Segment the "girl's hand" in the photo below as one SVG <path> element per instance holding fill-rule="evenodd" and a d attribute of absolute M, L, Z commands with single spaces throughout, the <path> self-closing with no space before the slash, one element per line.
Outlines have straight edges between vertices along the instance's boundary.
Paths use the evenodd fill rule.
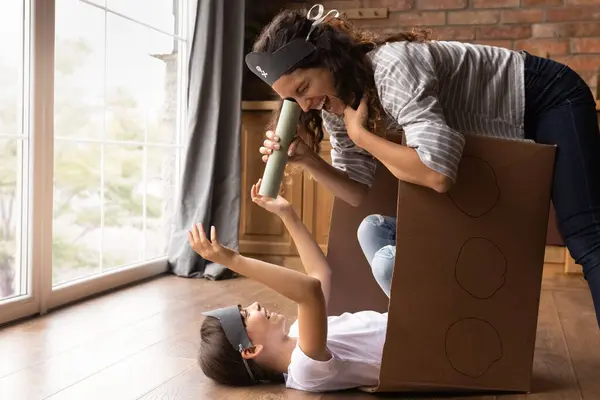
<path fill-rule="evenodd" d="M 288 162 L 291 164 L 302 164 L 305 159 L 311 155 L 312 151 L 300 137 L 296 137 L 289 146 L 288 151 Z M 274 151 L 280 150 L 279 137 L 277 137 L 273 131 L 267 131 L 266 134 L 267 139 L 264 140 L 263 144 L 260 148 L 260 152 L 262 155 L 262 160 L 266 163 L 270 154 Z"/>
<path fill-rule="evenodd" d="M 213 225 L 211 228 L 211 240 L 207 238 L 203 228 L 203 224 L 195 224 L 188 233 L 188 240 L 192 249 L 205 259 L 212 262 L 223 265 L 227 265 L 230 264 L 238 253 L 228 248 L 221 245 L 217 240 L 216 229 Z"/>
<path fill-rule="evenodd" d="M 268 211 L 281 217 L 287 213 L 292 211 L 291 204 L 284 198 L 278 195 L 276 199 L 266 197 L 259 195 L 260 186 L 263 179 L 259 179 L 257 183 L 252 186 L 251 191 L 251 195 L 252 201 Z"/>
<path fill-rule="evenodd" d="M 364 128 L 367 121 L 368 115 L 368 108 L 366 96 L 365 94 L 362 98 L 358 108 L 355 111 L 351 106 L 346 106 L 344 113 L 344 120 L 349 137 L 357 144 L 359 143 L 360 139 L 360 133 Z"/>

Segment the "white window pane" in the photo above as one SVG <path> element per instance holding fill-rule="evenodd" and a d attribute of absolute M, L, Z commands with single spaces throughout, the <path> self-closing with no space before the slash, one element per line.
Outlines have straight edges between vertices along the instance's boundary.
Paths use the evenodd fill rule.
<path fill-rule="evenodd" d="M 7 298 L 27 294 L 27 261 L 25 257 L 28 233 L 25 218 L 28 200 L 25 190 L 27 188 L 29 171 L 27 167 L 28 141 L 28 132 L 23 131 L 23 121 L 25 105 L 29 101 L 28 96 L 24 96 L 26 84 L 24 80 L 26 66 L 23 64 L 26 44 L 24 40 L 24 1 L 13 0 L 0 2 L 0 88 L 0 160 L 0 301 Z"/>
<path fill-rule="evenodd" d="M 101 145 L 93 143 L 75 143 L 64 141 L 55 141 L 54 183 L 53 240 L 53 284 L 57 285 L 75 279 L 85 277 L 100 272 L 101 220 Z"/>
<path fill-rule="evenodd" d="M 176 189 L 175 184 L 177 175 L 177 150 L 170 148 L 157 148 L 149 147 L 146 160 L 147 170 L 147 175 L 145 188 L 146 198 L 146 213 L 145 224 L 146 232 L 145 236 L 146 240 L 146 247 L 145 258 L 149 259 L 166 255 L 167 247 L 170 230 L 170 223 L 176 198 L 175 200 Z"/>
<path fill-rule="evenodd" d="M 177 54 L 173 54 L 177 44 L 173 38 L 112 14 L 108 14 L 107 55 L 107 130 L 106 135 L 108 140 L 141 141 L 176 143 L 176 123 L 178 90 L 177 85 Z"/>
<path fill-rule="evenodd" d="M 142 22 L 170 34 L 176 34 L 176 21 L 174 7 L 177 7 L 179 0 L 106 0 L 107 8 L 111 10 L 124 15 L 135 20 Z"/>
<path fill-rule="evenodd" d="M 171 36 L 114 13 L 123 11 L 108 7 L 108 11 L 78 0 L 57 0 L 56 78 L 55 91 L 55 196 L 53 244 L 54 254 L 54 285 L 165 255 L 168 226 L 167 218 L 172 216 L 173 198 L 178 171 L 176 167 L 179 154 L 180 98 L 186 87 L 179 74 L 181 63 L 177 50 L 181 43 Z M 141 15 L 149 8 L 147 2 L 122 2 Z"/>
<path fill-rule="evenodd" d="M 142 261 L 144 248 L 143 223 L 143 183 L 144 153 L 143 146 L 105 145 L 104 156 L 104 222 L 102 250 L 103 270 L 114 268 Z"/>
<path fill-rule="evenodd" d="M 21 134 L 22 103 L 23 67 L 23 2 L 13 0 L 6 2 L 0 2 L 0 86 L 3 90 L 0 90 L 0 134 Z"/>
<path fill-rule="evenodd" d="M 101 10 L 76 0 L 61 0 L 56 3 L 55 77 L 55 136 L 60 137 L 94 138 L 99 139 L 103 137 L 104 127 L 105 35 L 105 13 Z"/>
<path fill-rule="evenodd" d="M 25 172 L 23 166 L 26 165 L 24 155 L 27 151 L 27 141 L 19 139 L 0 139 L 0 300 L 11 297 L 27 294 L 27 267 L 25 255 L 27 233 L 23 211 L 27 202 L 23 195 Z"/>

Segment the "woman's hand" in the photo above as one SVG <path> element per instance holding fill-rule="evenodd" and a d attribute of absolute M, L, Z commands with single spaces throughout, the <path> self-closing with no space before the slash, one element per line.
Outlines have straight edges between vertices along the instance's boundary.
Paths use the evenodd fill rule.
<path fill-rule="evenodd" d="M 261 207 L 268 211 L 281 217 L 288 213 L 292 211 L 291 204 L 284 198 L 278 195 L 276 199 L 268 197 L 261 196 L 259 192 L 262 179 L 259 179 L 257 183 L 252 186 L 251 191 L 251 197 L 253 202 L 257 204 Z"/>
<path fill-rule="evenodd" d="M 296 137 L 289 146 L 288 151 L 288 163 L 293 164 L 303 164 L 307 157 L 311 156 L 312 151 L 300 137 Z M 270 154 L 275 150 L 279 150 L 280 146 L 279 142 L 280 138 L 275 135 L 275 132 L 271 131 L 267 131 L 266 134 L 267 139 L 264 140 L 263 144 L 260 148 L 260 152 L 262 155 L 262 160 L 266 163 Z"/>
<path fill-rule="evenodd" d="M 358 145 L 360 141 L 360 134 L 364 129 L 367 121 L 368 115 L 368 108 L 366 94 L 362 98 L 358 108 L 355 111 L 351 106 L 346 106 L 344 113 L 344 120 L 349 137 Z"/>
<path fill-rule="evenodd" d="M 213 225 L 211 228 L 211 239 L 209 240 L 206 236 L 202 223 L 198 224 L 195 224 L 188 233 L 188 241 L 193 250 L 205 259 L 212 262 L 226 266 L 226 265 L 230 264 L 238 253 L 228 248 L 221 245 L 217 240 L 216 229 Z"/>

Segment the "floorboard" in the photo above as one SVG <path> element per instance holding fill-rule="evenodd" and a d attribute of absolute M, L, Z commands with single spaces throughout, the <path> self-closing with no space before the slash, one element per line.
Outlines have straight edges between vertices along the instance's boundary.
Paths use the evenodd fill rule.
<path fill-rule="evenodd" d="M 478 395 L 457 397 L 437 395 L 374 395 L 357 391 L 317 394 L 285 389 L 282 385 L 266 385 L 250 388 L 226 388 L 214 384 L 203 375 L 196 363 L 199 330 L 203 319 L 202 311 L 236 303 L 243 304 L 259 301 L 266 307 L 280 312 L 292 322 L 298 310 L 292 302 L 256 282 L 243 278 L 217 282 L 180 278 L 168 275 L 63 308 L 46 315 L 0 328 L 0 400 L 22 400 L 107 399 L 111 400 L 248 399 L 274 400 L 278 399 L 355 400 L 371 399 L 520 400 L 536 399 L 543 400 L 600 400 L 600 332 L 596 325 L 589 291 L 583 277 L 563 275 L 558 264 L 545 267 L 541 296 L 531 393 L 526 395 Z M 289 267 L 298 268 L 298 260 L 290 260 Z"/>

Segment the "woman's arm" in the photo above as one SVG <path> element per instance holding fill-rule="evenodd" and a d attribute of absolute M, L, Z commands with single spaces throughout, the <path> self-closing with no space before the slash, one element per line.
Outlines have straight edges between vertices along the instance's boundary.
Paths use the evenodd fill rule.
<path fill-rule="evenodd" d="M 342 171 L 329 164 L 315 153 L 303 161 L 303 166 L 314 178 L 318 182 L 322 184 L 337 197 L 349 204 L 355 207 L 359 206 L 367 194 L 369 189 L 367 185 L 356 181 L 352 179 Z"/>
<path fill-rule="evenodd" d="M 363 179 L 357 179 L 357 174 L 352 171 L 343 171 L 343 169 L 350 169 L 333 160 L 334 166 L 330 165 L 308 147 L 301 137 L 297 137 L 291 144 L 288 150 L 288 163 L 302 166 L 306 170 L 318 181 L 337 197 L 353 206 L 359 206 L 368 191 L 369 185 L 363 182 L 373 173 L 369 170 L 374 164 L 372 158 L 365 155 L 358 155 L 359 151 L 351 149 L 339 149 L 334 139 L 329 140 L 333 148 L 332 154 L 339 158 L 345 159 L 352 158 L 354 166 L 358 165 L 361 170 L 358 175 Z M 263 161 L 267 162 L 269 156 L 274 151 L 280 151 L 279 139 L 273 131 L 266 131 L 267 138 L 260 149 Z M 342 122 L 341 128 L 336 127 L 334 133 L 345 135 L 345 129 Z M 357 153 L 348 157 L 349 152 Z"/>
<path fill-rule="evenodd" d="M 423 186 L 428 187 L 440 193 L 447 192 L 453 183 L 450 178 L 432 169 L 424 164 L 415 149 L 392 142 L 378 136 L 372 133 L 363 127 L 359 127 L 360 131 L 355 134 L 358 145 L 366 149 L 385 165 L 395 177 L 400 180 Z"/>
<path fill-rule="evenodd" d="M 435 70 L 436 63 L 430 48 L 426 44 L 416 43 L 405 43 L 388 46 L 375 59 L 375 82 L 380 102 L 386 114 L 393 118 L 403 130 L 406 141 L 406 146 L 394 143 L 377 136 L 364 127 L 368 114 L 368 108 L 364 100 L 357 110 L 347 107 L 344 113 L 344 120 L 349 135 L 356 143 L 377 158 L 399 179 L 431 188 L 439 192 L 446 192 L 456 180 L 457 174 L 465 143 L 465 136 L 448 124 L 444 114 L 444 106 L 438 96 L 439 85 L 438 76 Z"/>

